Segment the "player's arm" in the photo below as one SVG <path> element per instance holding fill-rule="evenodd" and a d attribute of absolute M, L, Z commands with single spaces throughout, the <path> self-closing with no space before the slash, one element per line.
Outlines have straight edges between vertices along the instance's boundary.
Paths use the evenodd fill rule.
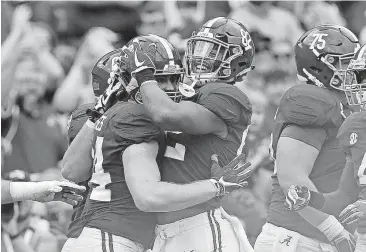
<path fill-rule="evenodd" d="M 218 161 L 216 157 L 212 157 L 211 175 L 212 179 L 202 180 L 187 184 L 179 184 L 169 183 L 161 181 L 160 172 L 156 162 L 156 158 L 158 151 L 158 145 L 154 140 L 147 143 L 135 144 L 128 147 L 123 154 L 123 162 L 126 181 L 136 205 L 140 210 L 148 212 L 166 212 L 180 210 L 206 201 L 217 196 L 224 195 L 244 184 L 246 179 L 251 175 L 250 163 L 243 162 L 245 158 L 242 154 L 236 158 L 226 166 L 222 168 L 218 165 Z"/>
<path fill-rule="evenodd" d="M 285 194 L 286 194 L 291 185 L 295 184 L 305 186 L 311 190 L 317 192 L 318 190 L 309 177 L 322 144 L 325 139 L 325 133 L 323 129 L 303 129 L 300 127 L 290 125 L 284 129 L 279 140 L 277 145 L 276 160 L 277 175 L 281 187 Z M 315 209 L 310 208 L 299 211 L 300 215 L 315 227 L 319 225 L 328 215 Z M 302 140 L 311 134 L 312 137 L 307 139 L 308 144 Z"/>
<path fill-rule="evenodd" d="M 156 68 L 154 63 L 156 51 L 156 46 L 150 45 L 148 52 L 143 52 L 139 42 L 136 40 L 131 48 L 123 47 L 123 56 L 121 56 L 121 65 L 122 69 L 130 74 L 136 79 L 142 95 L 144 105 L 147 109 L 150 116 L 155 122 L 165 130 L 175 131 L 179 131 L 192 134 L 204 134 L 213 133 L 221 137 L 226 137 L 228 132 L 227 126 L 220 118 L 210 111 L 201 106 L 190 102 L 186 103 L 176 104 L 159 88 L 154 76 Z M 140 63 L 131 59 L 139 59 Z"/>
<path fill-rule="evenodd" d="M 211 111 L 203 106 L 189 101 L 184 101 L 177 103 L 170 99 L 162 89 L 160 89 L 157 83 L 154 79 L 152 72 L 149 68 L 139 73 L 136 74 L 137 80 L 139 74 L 145 74 L 142 72 L 151 71 L 151 80 L 144 82 L 140 89 L 142 95 L 143 103 L 153 121 L 166 131 L 178 131 L 193 134 L 204 134 L 213 133 L 224 138 L 227 136 L 228 132 L 227 126 L 224 121 Z"/>
<path fill-rule="evenodd" d="M 156 162 L 156 158 L 158 151 L 158 142 L 152 141 L 153 142 L 137 144 L 130 146 L 123 152 L 123 162 L 126 180 L 127 184 L 134 199 L 136 205 L 140 210 L 148 212 L 166 212 L 179 210 L 207 201 L 216 196 L 217 191 L 213 183 L 208 180 L 194 182 L 190 184 L 182 185 L 164 182 L 161 181 L 160 172 Z"/>
<path fill-rule="evenodd" d="M 322 211 L 323 212 L 336 216 L 339 216 L 340 212 L 348 205 L 356 201 L 358 197 L 359 192 L 359 188 L 356 181 L 354 173 L 354 168 L 352 162 L 347 162 L 342 174 L 338 190 L 333 192 L 321 195 L 317 193 L 313 192 L 309 202 L 309 206 L 313 207 Z"/>
<path fill-rule="evenodd" d="M 276 162 L 277 173 L 280 185 L 286 196 L 289 188 L 294 184 L 305 186 L 314 192 L 318 192 L 317 188 L 312 182 L 309 177 L 320 150 L 326 138 L 326 133 L 324 129 L 320 128 L 306 128 L 290 125 L 284 129 L 279 140 L 277 145 Z M 306 207 L 298 211 L 298 212 L 305 220 L 322 232 L 333 245 L 340 251 L 353 251 L 355 244 L 354 239 L 337 220 L 334 216 L 329 215 L 311 207 Z"/>
<path fill-rule="evenodd" d="M 92 172 L 93 162 L 92 154 L 92 150 L 94 135 L 94 129 L 91 121 L 89 119 L 77 135 L 71 144 L 68 148 L 63 158 L 62 163 L 62 176 L 66 179 L 78 183 L 86 180 L 90 178 Z"/>

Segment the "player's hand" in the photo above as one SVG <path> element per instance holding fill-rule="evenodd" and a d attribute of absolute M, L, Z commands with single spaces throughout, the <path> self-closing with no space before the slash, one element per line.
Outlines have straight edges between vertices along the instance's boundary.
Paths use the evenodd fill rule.
<path fill-rule="evenodd" d="M 366 201 L 364 200 L 359 200 L 349 205 L 340 213 L 339 218 L 340 223 L 343 225 L 345 224 L 350 225 L 358 221 L 358 219 L 365 215 L 366 215 Z"/>
<path fill-rule="evenodd" d="M 117 93 L 122 92 L 124 91 L 124 87 L 122 84 L 122 82 L 116 79 L 113 74 L 112 74 L 110 79 L 108 80 L 110 84 L 103 94 L 99 97 L 97 99 L 95 104 L 94 109 L 87 109 L 86 113 L 88 114 L 89 120 L 93 122 L 94 123 L 111 107 L 116 98 Z"/>
<path fill-rule="evenodd" d="M 156 55 L 156 51 L 157 49 L 155 44 L 153 43 L 150 44 L 145 52 L 143 51 L 139 42 L 135 40 L 130 47 L 122 47 L 121 60 L 121 66 L 122 70 L 134 76 L 134 74 L 146 69 L 152 69 L 155 74 L 156 67 L 154 63 Z"/>
<path fill-rule="evenodd" d="M 286 195 L 286 199 L 285 204 L 288 210 L 297 211 L 301 210 L 302 209 L 307 206 L 310 200 L 310 196 L 311 196 L 309 189 L 305 186 L 291 185 Z"/>
<path fill-rule="evenodd" d="M 44 181 L 40 182 L 36 182 L 34 186 L 34 192 L 32 200 L 41 202 L 60 201 L 64 202 L 73 206 L 77 205 L 79 201 L 83 201 L 83 197 L 80 194 L 86 190 L 86 188 L 70 182 L 64 181 Z"/>
<path fill-rule="evenodd" d="M 233 159 L 227 166 L 221 167 L 218 162 L 218 158 L 216 154 L 211 156 L 212 165 L 211 163 L 211 177 L 216 183 L 218 187 L 218 192 L 217 196 L 228 194 L 234 190 L 247 185 L 246 180 L 251 176 L 253 171 L 250 167 L 250 162 L 245 162 L 245 155 L 241 154 Z"/>
<path fill-rule="evenodd" d="M 356 241 L 355 237 L 346 230 L 344 229 L 341 233 L 336 236 L 331 242 L 330 240 L 331 245 L 335 246 L 337 248 L 338 252 L 354 252 L 356 245 Z"/>

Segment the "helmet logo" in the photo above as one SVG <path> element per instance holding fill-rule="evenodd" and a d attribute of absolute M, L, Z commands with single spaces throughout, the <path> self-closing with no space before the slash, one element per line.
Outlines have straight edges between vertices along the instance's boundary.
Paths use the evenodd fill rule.
<path fill-rule="evenodd" d="M 252 47 L 250 43 L 251 41 L 252 43 L 252 40 L 250 36 L 249 32 L 242 29 L 241 28 L 240 32 L 242 36 L 242 43 L 244 46 L 245 51 L 250 50 L 248 49 L 252 49 Z"/>
<path fill-rule="evenodd" d="M 316 48 L 320 50 L 325 48 L 326 42 L 323 38 L 323 36 L 328 36 L 328 34 L 321 34 L 315 33 L 317 34 L 313 34 L 312 37 L 315 37 L 311 44 L 309 48 L 312 50 L 316 47 Z"/>

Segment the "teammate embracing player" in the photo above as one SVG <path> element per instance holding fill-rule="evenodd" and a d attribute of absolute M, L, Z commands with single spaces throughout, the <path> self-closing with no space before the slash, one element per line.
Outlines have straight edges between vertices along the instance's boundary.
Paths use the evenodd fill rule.
<path fill-rule="evenodd" d="M 121 83 L 128 83 L 131 75 L 119 71 L 112 64 L 112 69 L 116 70 L 111 75 L 108 88 L 96 103 L 95 110 L 89 113 L 90 118 L 71 144 L 66 153 L 63 161 L 64 169 L 69 170 L 68 179 L 78 182 L 87 179 L 91 174 L 91 190 L 85 205 L 84 211 L 88 217 L 82 232 L 74 244 L 73 251 L 143 251 L 150 246 L 154 237 L 156 221 L 156 211 L 175 211 L 201 203 L 239 187 L 248 176 L 248 164 L 243 162 L 243 156 L 239 156 L 230 164 L 222 168 L 217 163 L 215 158 L 208 175 L 205 179 L 184 184 L 161 182 L 158 164 L 163 157 L 165 150 L 165 133 L 147 116 L 146 111 L 140 100 L 141 95 L 135 89 L 125 95 L 130 86 L 125 86 Z M 153 63 L 156 67 L 155 76 L 159 81 L 159 86 L 165 94 L 176 100 L 180 97 L 177 86 L 182 74 L 182 65 L 178 54 L 167 40 L 154 35 L 138 36 L 128 44 L 125 48 L 135 48 L 136 43 L 143 52 L 150 52 L 154 47 L 154 59 Z M 149 153 L 149 157 L 153 157 L 148 166 L 132 166 L 126 157 L 126 152 L 138 146 L 144 146 L 143 142 L 150 146 L 158 147 L 154 153 Z M 128 60 L 130 66 L 134 65 L 136 74 L 142 61 L 132 56 Z M 137 181 L 129 175 L 132 170 L 139 171 L 143 179 Z M 143 193 L 136 193 L 131 188 L 137 184 Z M 135 158 L 143 160 L 145 156 L 140 155 Z M 93 158 L 89 155 L 93 146 Z M 111 62 L 116 63 L 118 59 L 113 58 Z M 212 164 L 209 155 L 208 165 Z M 105 63 L 101 62 L 102 69 Z"/>
<path fill-rule="evenodd" d="M 350 114 L 345 94 L 340 90 L 346 74 L 346 70 L 350 61 L 360 46 L 357 37 L 350 31 L 344 27 L 336 25 L 320 25 L 308 31 L 302 35 L 295 45 L 295 57 L 298 75 L 299 79 L 307 83 L 293 86 L 283 94 L 275 118 L 275 128 L 272 135 L 271 151 L 275 160 L 275 172 L 272 177 L 273 181 L 271 202 L 266 223 L 256 241 L 254 249 L 261 252 L 278 251 L 300 252 L 298 251 L 351 251 L 352 236 L 339 223 L 335 218 L 312 208 L 305 208 L 297 212 L 289 211 L 285 205 L 286 194 L 291 185 L 295 184 L 307 186 L 312 191 L 326 193 L 336 191 L 345 164 L 346 158 L 336 139 L 338 131 L 346 116 Z"/>
<path fill-rule="evenodd" d="M 171 183 L 191 183 L 195 181 L 209 179 L 211 175 L 210 159 L 213 154 L 218 154 L 223 165 L 227 164 L 236 156 L 241 154 L 251 119 L 252 109 L 250 101 L 246 95 L 233 85 L 236 81 L 240 81 L 253 68 L 252 64 L 255 48 L 248 31 L 240 22 L 227 18 L 219 17 L 206 22 L 201 29 L 189 39 L 186 52 L 186 73 L 193 81 L 191 85 L 185 84 L 180 84 L 180 92 L 187 97 L 179 103 L 174 103 L 159 87 L 159 83 L 153 78 L 157 68 L 154 63 L 156 47 L 151 43 L 149 50 L 143 51 L 139 42 L 134 43 L 132 47 L 123 49 L 124 53 L 121 58 L 122 70 L 131 74 L 135 77 L 140 88 L 143 104 L 152 120 L 167 132 L 167 147 L 162 167 L 161 180 Z M 182 210 L 158 213 L 158 224 L 153 252 L 182 251 L 245 251 L 245 239 L 238 239 L 236 235 L 240 236 L 240 231 L 234 232 L 228 219 L 232 219 L 220 207 L 220 198 L 216 198 Z M 136 147 L 130 154 L 128 160 L 135 160 L 135 168 L 139 163 L 139 157 L 150 156 L 156 152 L 156 146 L 145 144 Z M 139 175 L 135 174 L 134 178 L 138 181 Z M 144 178 L 139 181 L 143 182 Z"/>
<path fill-rule="evenodd" d="M 306 187 L 300 185 L 293 185 L 287 193 L 287 201 L 291 209 L 297 211 L 307 206 L 311 206 L 324 212 L 336 216 L 340 215 L 342 222 L 349 224 L 357 221 L 357 226 L 358 238 L 355 252 L 362 252 L 366 251 L 366 45 L 364 45 L 355 55 L 348 67 L 344 85 L 340 88 L 345 92 L 349 105 L 355 107 L 355 111 L 359 110 L 360 112 L 352 113 L 344 122 L 340 128 L 337 136 L 339 143 L 347 157 L 347 163 L 342 175 L 338 190 L 328 194 L 321 194 L 317 192 L 311 191 Z M 342 211 L 349 203 L 351 205 Z M 341 251 L 351 251 L 345 249 Z"/>

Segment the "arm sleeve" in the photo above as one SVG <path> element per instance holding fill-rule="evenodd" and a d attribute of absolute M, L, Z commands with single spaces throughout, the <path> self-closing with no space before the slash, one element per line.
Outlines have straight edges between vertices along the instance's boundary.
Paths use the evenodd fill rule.
<path fill-rule="evenodd" d="M 357 200 L 359 192 L 359 188 L 356 181 L 352 162 L 347 162 L 342 174 L 338 190 L 332 193 L 324 194 L 325 200 L 324 206 L 320 210 L 327 213 L 331 214 L 335 216 L 339 216 L 340 212 L 348 205 Z"/>
<path fill-rule="evenodd" d="M 281 134 L 281 137 L 287 137 L 292 138 L 310 145 L 314 147 L 319 150 L 320 150 L 326 139 L 327 134 L 325 130 L 323 128 L 317 127 L 302 127 L 292 124 L 284 128 Z"/>

